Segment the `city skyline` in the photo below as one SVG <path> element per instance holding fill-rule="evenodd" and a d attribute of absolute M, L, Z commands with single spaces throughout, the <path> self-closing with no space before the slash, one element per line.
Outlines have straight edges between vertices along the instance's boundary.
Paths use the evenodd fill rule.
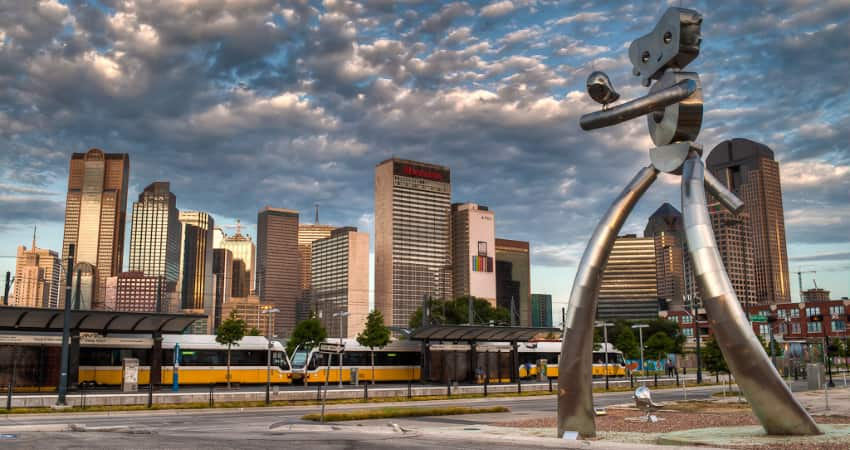
<path fill-rule="evenodd" d="M 11 70 L 23 76 L 9 82 L 10 91 L 32 99 L 35 107 L 13 96 L 4 115 L 3 185 L 8 192 L 0 199 L 1 254 L 14 255 L 17 246 L 29 242 L 32 225 L 38 223 L 40 246 L 61 252 L 61 227 L 68 154 L 98 147 L 106 152 L 129 153 L 133 163 L 128 196 L 135 199 L 143 186 L 158 180 L 170 180 L 181 210 L 206 210 L 220 223 L 250 219 L 265 204 L 305 211 L 320 202 L 325 223 L 351 224 L 373 235 L 371 168 L 390 155 L 448 165 L 455 176 L 453 201 L 487 204 L 500 216 L 495 235 L 531 242 L 532 291 L 552 293 L 556 311 L 567 297 L 575 266 L 594 222 L 634 167 L 623 167 L 610 156 L 622 151 L 644 151 L 649 145 L 635 126 L 591 134 L 577 132 L 576 113 L 589 108 L 582 90 L 590 59 L 601 61 L 626 98 L 631 97 L 626 63 L 618 59 L 621 47 L 654 19 L 653 11 L 634 11 L 600 5 L 553 7 L 514 4 L 512 13 L 500 15 L 485 4 L 419 6 L 396 29 L 385 13 L 373 9 L 294 11 L 280 17 L 261 4 L 234 15 L 237 27 L 182 44 L 198 50 L 217 42 L 230 43 L 209 56 L 209 74 L 187 63 L 176 68 L 178 74 L 198 74 L 198 83 L 188 87 L 158 71 L 180 40 L 156 7 L 143 19 L 134 11 L 94 11 L 109 21 L 108 45 L 95 45 L 92 25 L 78 8 L 55 4 L 52 11 L 21 11 L 20 17 L 37 14 L 37 20 L 27 21 L 45 29 L 28 40 L 13 34 L 4 50 L 20 52 Z M 847 70 L 846 49 L 829 44 L 846 38 L 848 7 L 825 5 L 777 5 L 765 11 L 725 3 L 706 8 L 696 1 L 692 6 L 706 11 L 705 53 L 714 53 L 712 68 L 697 60 L 694 68 L 712 79 L 703 136 L 706 150 L 723 140 L 744 136 L 774 149 L 782 177 L 790 271 L 817 269 L 817 282 L 838 297 L 849 295 L 850 165 L 846 85 L 828 85 L 794 99 L 756 95 L 760 92 L 797 91 L 796 86 L 818 86 L 817 79 L 840 78 Z M 251 43 L 267 40 L 297 52 L 300 39 L 263 25 L 267 17 L 276 25 L 337 38 L 317 39 L 310 58 L 290 68 L 275 65 L 276 50 Z M 667 198 L 676 198 L 678 188 L 666 178 L 639 206 L 622 233 L 640 233 L 648 216 Z M 620 33 L 599 35 L 588 18 L 616 16 L 633 23 Z M 62 52 L 50 42 L 70 39 L 55 22 L 78 16 L 71 28 L 80 33 L 74 52 Z M 59 63 L 79 68 L 79 90 L 63 82 L 63 72 L 49 69 Z M 749 60 L 724 58 L 731 43 L 741 43 Z M 423 29 L 422 50 L 406 32 Z M 749 66 L 766 74 L 759 80 L 742 74 Z M 14 259 L 0 259 L 0 269 L 14 271 Z M 187 108 L 168 101 L 185 93 Z M 158 38 L 145 42 L 142 23 Z M 796 277 L 791 279 L 792 298 L 798 299 Z M 236 53 L 232 48 L 252 48 L 254 52 Z M 786 70 L 789 65 L 819 70 Z M 803 288 L 811 287 L 811 275 L 806 275 Z M 122 24 L 116 19 L 119 12 L 130 22 Z"/>

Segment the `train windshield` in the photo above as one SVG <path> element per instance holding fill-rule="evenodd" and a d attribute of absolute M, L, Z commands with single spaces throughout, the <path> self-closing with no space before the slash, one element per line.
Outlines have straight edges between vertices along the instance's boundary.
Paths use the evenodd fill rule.
<path fill-rule="evenodd" d="M 303 350 L 303 349 L 295 352 L 291 358 L 291 362 L 292 368 L 299 369 L 304 368 L 307 362 L 307 358 L 309 353 L 308 350 Z"/>
<path fill-rule="evenodd" d="M 624 359 L 621 353 L 608 352 L 608 364 L 613 365 L 625 365 Z M 593 352 L 593 364 L 605 364 L 605 352 Z"/>

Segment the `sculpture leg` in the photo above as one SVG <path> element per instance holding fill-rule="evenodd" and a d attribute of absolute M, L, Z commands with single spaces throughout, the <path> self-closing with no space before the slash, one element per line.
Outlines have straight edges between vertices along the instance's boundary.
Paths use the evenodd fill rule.
<path fill-rule="evenodd" d="M 697 281 L 714 335 L 731 372 L 766 432 L 771 435 L 810 435 L 821 434 L 816 424 L 794 397 L 771 363 L 750 325 L 732 287 L 719 253 L 715 240 L 707 208 L 704 187 L 704 165 L 698 154 L 692 153 L 683 168 L 681 193 L 686 241 L 694 264 Z"/>
<path fill-rule="evenodd" d="M 651 165 L 644 168 L 636 175 L 610 207 L 598 224 L 584 253 L 575 278 L 569 301 L 559 365 L 558 389 L 558 436 L 563 435 L 564 431 L 575 431 L 585 438 L 595 436 L 595 426 L 592 393 L 592 364 L 593 330 L 597 300 L 603 270 L 620 228 L 636 203 L 657 177 L 658 171 Z"/>

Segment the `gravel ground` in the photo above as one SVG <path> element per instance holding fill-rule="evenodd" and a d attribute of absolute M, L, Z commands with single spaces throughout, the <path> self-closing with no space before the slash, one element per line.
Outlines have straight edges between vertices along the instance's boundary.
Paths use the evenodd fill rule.
<path fill-rule="evenodd" d="M 606 416 L 597 416 L 596 421 L 598 439 L 634 443 L 651 443 L 662 433 L 700 428 L 721 427 L 748 425 L 758 425 L 759 423 L 747 404 L 707 402 L 693 402 L 689 403 L 671 403 L 655 414 L 660 420 L 654 424 L 641 421 L 632 421 L 627 419 L 644 417 L 644 413 L 632 407 L 608 407 Z M 498 423 L 492 425 L 521 428 L 556 428 L 556 416 L 515 421 Z M 795 444 L 789 443 L 781 446 L 771 445 L 771 449 L 791 450 L 814 449 L 833 450 L 850 448 L 849 443 L 833 444 Z M 850 417 L 842 416 L 818 416 L 815 420 L 819 423 L 850 423 Z M 764 446 L 737 446 L 733 448 L 754 449 L 764 449 Z"/>

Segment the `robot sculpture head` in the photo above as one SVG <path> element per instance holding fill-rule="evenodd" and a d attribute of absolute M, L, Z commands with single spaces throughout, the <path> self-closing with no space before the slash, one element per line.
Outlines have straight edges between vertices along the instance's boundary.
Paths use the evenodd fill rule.
<path fill-rule="evenodd" d="M 698 56 L 701 42 L 701 30 L 702 16 L 696 11 L 688 9 L 672 7 L 668 9 L 650 33 L 633 41 L 629 48 L 629 57 L 633 65 L 633 75 L 641 77 L 641 81 L 644 86 L 649 86 L 652 79 L 659 79 L 667 69 L 683 69 Z"/>

